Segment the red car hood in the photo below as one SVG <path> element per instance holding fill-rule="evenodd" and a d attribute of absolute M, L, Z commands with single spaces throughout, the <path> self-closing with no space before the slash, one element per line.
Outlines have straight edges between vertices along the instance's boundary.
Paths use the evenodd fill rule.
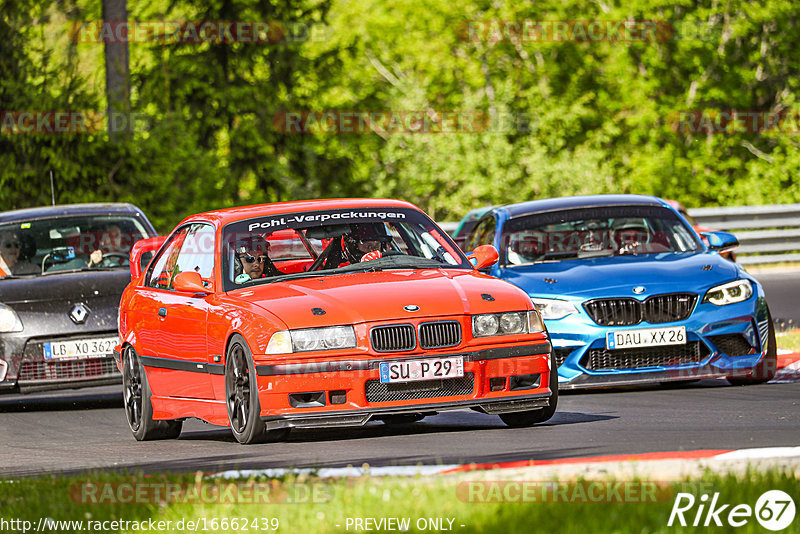
<path fill-rule="evenodd" d="M 531 309 L 529 297 L 513 285 L 474 271 L 458 270 L 429 269 L 425 270 L 400 270 L 332 275 L 266 284 L 231 292 L 229 296 L 243 299 L 264 308 L 285 322 L 289 328 L 299 328 L 330 325 L 355 324 L 370 321 L 394 320 Z M 409 305 L 419 306 L 419 311 L 409 312 L 403 308 Z M 313 308 L 325 310 L 325 315 L 315 315 Z"/>

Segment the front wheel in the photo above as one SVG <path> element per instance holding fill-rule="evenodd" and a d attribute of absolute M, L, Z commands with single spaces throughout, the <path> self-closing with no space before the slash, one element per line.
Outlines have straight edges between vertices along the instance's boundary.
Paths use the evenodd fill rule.
<path fill-rule="evenodd" d="M 227 351 L 225 369 L 225 382 L 226 402 L 229 421 L 233 435 L 238 442 L 244 444 L 261 443 L 271 441 L 280 441 L 288 435 L 288 429 L 267 431 L 265 423 L 260 418 L 261 411 L 256 379 L 256 374 L 250 350 L 244 339 L 239 335 L 235 335 L 231 340 Z"/>
<path fill-rule="evenodd" d="M 768 323 L 767 350 L 761 361 L 746 375 L 742 376 L 728 377 L 727 380 L 733 385 L 752 385 L 765 383 L 773 379 L 777 372 L 777 346 L 775 330 L 771 315 L 768 310 L 767 315 Z"/>
<path fill-rule="evenodd" d="M 139 441 L 176 438 L 180 435 L 182 427 L 182 420 L 154 420 L 151 399 L 151 394 L 145 370 L 140 359 L 133 348 L 129 346 L 123 350 L 123 382 L 124 404 L 127 422 L 135 438 Z"/>
<path fill-rule="evenodd" d="M 551 391 L 551 396 L 549 400 L 549 406 L 539 409 L 501 414 L 499 416 L 504 423 L 508 426 L 517 428 L 526 427 L 545 422 L 552 418 L 556 410 L 558 401 L 558 375 L 556 363 L 551 359 L 551 367 L 549 375 L 549 387 Z"/>

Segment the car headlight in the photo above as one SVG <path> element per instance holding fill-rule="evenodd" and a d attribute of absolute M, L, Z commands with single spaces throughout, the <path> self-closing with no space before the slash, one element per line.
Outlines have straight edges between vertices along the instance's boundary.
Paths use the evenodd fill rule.
<path fill-rule="evenodd" d="M 23 326 L 19 318 L 12 308 L 4 304 L 0 304 L 0 333 L 15 332 L 23 331 Z"/>
<path fill-rule="evenodd" d="M 266 354 L 283 354 L 295 352 L 300 352 L 324 350 L 336 350 L 356 347 L 356 340 L 353 326 L 337 326 L 333 327 L 316 328 L 278 331 L 271 337 L 266 350 Z"/>
<path fill-rule="evenodd" d="M 753 293 L 751 281 L 745 279 L 741 279 L 712 288 L 706 294 L 703 300 L 703 303 L 709 302 L 718 306 L 722 306 L 745 301 L 751 297 Z"/>
<path fill-rule="evenodd" d="M 577 309 L 575 308 L 574 304 L 568 301 L 556 299 L 531 298 L 540 312 L 543 319 L 548 320 L 555 320 L 560 319 L 569 315 L 577 313 Z"/>
<path fill-rule="evenodd" d="M 534 310 L 529 311 L 497 313 L 476 315 L 472 317 L 472 327 L 473 337 L 480 337 L 502 335 L 523 334 L 544 331 L 544 326 L 540 314 Z"/>

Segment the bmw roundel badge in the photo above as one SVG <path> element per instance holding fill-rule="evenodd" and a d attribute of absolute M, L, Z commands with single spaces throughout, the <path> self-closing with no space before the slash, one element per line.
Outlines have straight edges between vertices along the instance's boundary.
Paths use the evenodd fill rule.
<path fill-rule="evenodd" d="M 645 292 L 646 288 L 643 286 L 637 286 L 633 288 L 633 293 L 636 294 L 641 294 Z"/>
<path fill-rule="evenodd" d="M 420 307 L 417 305 L 412 304 L 404 306 L 404 310 L 410 312 L 414 312 L 419 311 Z"/>

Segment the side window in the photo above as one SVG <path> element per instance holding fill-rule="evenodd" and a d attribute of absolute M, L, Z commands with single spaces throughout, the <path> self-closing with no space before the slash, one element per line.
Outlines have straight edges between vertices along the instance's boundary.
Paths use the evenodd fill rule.
<path fill-rule="evenodd" d="M 191 226 L 185 226 L 173 235 L 170 240 L 153 263 L 146 280 L 145 286 L 164 289 L 172 289 L 172 279 L 178 271 L 176 270 L 178 253 Z"/>
<path fill-rule="evenodd" d="M 469 246 L 468 250 L 473 250 L 478 246 L 486 244 L 493 244 L 495 235 L 495 221 L 494 217 L 490 216 L 481 220 L 475 228 L 467 242 Z"/>
<path fill-rule="evenodd" d="M 209 281 L 212 277 L 214 265 L 215 231 L 214 227 L 208 224 L 194 224 L 189 227 L 181 246 L 180 251 L 177 257 L 177 267 L 176 272 L 194 271 L 200 273 L 202 278 Z"/>

